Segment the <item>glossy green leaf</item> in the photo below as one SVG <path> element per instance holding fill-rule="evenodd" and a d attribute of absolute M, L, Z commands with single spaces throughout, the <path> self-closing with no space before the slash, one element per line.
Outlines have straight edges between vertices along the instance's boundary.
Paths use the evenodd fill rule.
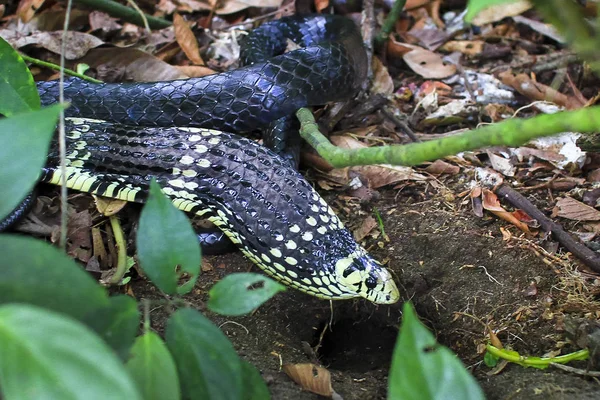
<path fill-rule="evenodd" d="M 468 7 L 467 12 L 465 16 L 465 21 L 471 22 L 476 15 L 487 8 L 497 5 L 513 3 L 520 0 L 469 0 L 467 5 Z"/>
<path fill-rule="evenodd" d="M 455 354 L 445 347 L 437 343 L 433 335 L 419 320 L 411 304 L 407 301 L 403 308 L 403 318 L 400 333 L 395 347 L 389 376 L 388 399 L 397 400 L 429 400 L 456 399 L 467 400 L 484 399 L 483 392 L 473 377 L 469 374 Z"/>
<path fill-rule="evenodd" d="M 18 113 L 40 109 L 40 100 L 36 85 L 30 72 L 21 56 L 14 50 L 10 44 L 0 37 L 0 94 L 0 114 L 8 117 Z"/>
<path fill-rule="evenodd" d="M 134 400 L 141 399 L 134 384 L 123 365 L 109 347 L 92 331 L 80 323 L 64 315 L 25 304 L 0 305 L 0 396 L 8 400 L 98 400 L 113 399 Z"/>
<path fill-rule="evenodd" d="M 159 336 L 151 331 L 149 331 L 136 339 L 135 343 L 131 351 L 131 357 L 127 362 L 126 366 L 144 400 L 177 400 L 181 398 L 178 375 L 174 361 L 167 347 Z"/>
<path fill-rule="evenodd" d="M 167 324 L 166 333 L 166 342 L 175 360 L 181 383 L 182 391 L 184 398 L 195 399 L 241 399 L 243 394 L 242 387 L 242 367 L 239 359 L 231 343 L 218 327 L 197 311 L 192 309 L 180 309 L 172 315 Z"/>
<path fill-rule="evenodd" d="M 189 292 L 194 286 L 200 270 L 200 247 L 190 223 L 184 213 L 177 209 L 162 192 L 158 184 L 153 181 L 150 186 L 149 198 L 141 213 L 136 241 L 140 263 L 145 273 L 159 289 L 168 294 L 183 294 Z M 184 284 L 179 282 L 185 280 Z"/>
<path fill-rule="evenodd" d="M 493 368 L 498 364 L 499 358 L 491 353 L 486 351 L 486 352 L 484 355 L 484 362 L 488 367 Z"/>
<path fill-rule="evenodd" d="M 263 275 L 252 273 L 235 273 L 227 276 L 212 287 L 209 292 L 208 308 L 212 311 L 224 315 L 234 316 L 247 314 L 253 311 L 276 294 L 277 292 L 287 290 L 284 286 L 269 278 Z"/>
<path fill-rule="evenodd" d="M 1 162 L 0 179 L 0 220 L 7 216 L 26 196 L 32 189 L 36 182 L 46 161 L 50 141 L 53 135 L 61 106 L 57 105 L 40 110 L 27 112 L 12 117 L 0 120 L 0 158 Z M 0 88 L 0 98 L 4 95 Z"/>
<path fill-rule="evenodd" d="M 109 301 L 106 291 L 88 274 L 69 257 L 54 247 L 40 240 L 16 235 L 0 234 L 0 243 L 1 255 L 0 260 L 0 304 L 17 302 L 35 305 L 66 314 L 80 320 L 87 314 L 109 305 Z"/>
<path fill-rule="evenodd" d="M 245 360 L 241 360 L 243 384 L 243 400 L 269 400 L 271 397 L 268 389 L 258 370 L 251 364 Z"/>
<path fill-rule="evenodd" d="M 139 331 L 140 317 L 137 302 L 132 298 L 126 295 L 118 295 L 109 297 L 107 306 L 102 306 L 89 312 L 83 317 L 82 322 L 93 330 L 124 360 L 128 358 L 130 350 Z"/>

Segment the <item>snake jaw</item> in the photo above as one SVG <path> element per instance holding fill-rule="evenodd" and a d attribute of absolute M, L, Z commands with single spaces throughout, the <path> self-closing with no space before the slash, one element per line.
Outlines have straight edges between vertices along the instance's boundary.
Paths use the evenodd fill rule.
<path fill-rule="evenodd" d="M 335 265 L 338 282 L 351 292 L 376 304 L 392 304 L 397 302 L 400 297 L 399 291 L 392 277 L 390 272 L 374 259 L 360 246 L 358 251 L 353 253 L 346 257 L 338 260 Z"/>

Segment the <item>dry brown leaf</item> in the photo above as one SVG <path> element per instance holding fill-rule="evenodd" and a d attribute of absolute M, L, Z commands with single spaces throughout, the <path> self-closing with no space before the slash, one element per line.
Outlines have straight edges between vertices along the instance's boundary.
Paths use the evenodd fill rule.
<path fill-rule="evenodd" d="M 532 8 L 532 6 L 530 2 L 526 0 L 521 0 L 510 3 L 506 3 L 490 6 L 479 12 L 472 21 L 472 24 L 480 26 L 490 23 L 499 21 L 507 17 L 516 16 Z"/>
<path fill-rule="evenodd" d="M 557 216 L 571 220 L 584 221 L 600 221 L 600 211 L 581 202 L 570 197 L 566 197 L 558 199 L 555 207 L 552 213 L 553 217 Z"/>
<path fill-rule="evenodd" d="M 21 0 L 16 11 L 16 15 L 20 18 L 22 22 L 26 23 L 30 21 L 33 17 L 37 11 L 43 4 L 45 0 Z"/>
<path fill-rule="evenodd" d="M 121 210 L 127 205 L 127 201 L 98 196 L 94 196 L 97 210 L 103 215 L 108 217 L 117 214 Z"/>
<path fill-rule="evenodd" d="M 468 56 L 471 57 L 478 55 L 482 52 L 485 44 L 485 42 L 481 40 L 475 40 L 471 41 L 467 40 L 462 40 L 458 41 L 451 41 L 444 44 L 440 49 L 447 52 L 459 52 Z"/>
<path fill-rule="evenodd" d="M 187 76 L 191 78 L 201 77 L 214 74 L 217 72 L 205 66 L 175 66 L 177 69 Z"/>
<path fill-rule="evenodd" d="M 89 21 L 90 27 L 92 31 L 99 30 L 106 32 L 110 32 L 118 30 L 122 28 L 122 25 L 117 22 L 117 18 L 114 18 L 107 14 L 103 12 L 97 11 L 92 11 L 89 15 Z"/>
<path fill-rule="evenodd" d="M 488 189 L 484 188 L 482 190 L 483 208 L 489 211 L 506 211 L 501 205 L 495 193 Z"/>
<path fill-rule="evenodd" d="M 445 62 L 440 55 L 425 49 L 413 45 L 413 50 L 403 55 L 403 58 L 407 65 L 415 72 L 425 78 L 432 79 L 442 79 L 454 75 L 456 72 L 456 66 L 452 64 Z"/>
<path fill-rule="evenodd" d="M 424 169 L 426 171 L 434 176 L 438 176 L 443 174 L 454 175 L 460 173 L 460 167 L 446 162 L 440 159 L 438 159 Z"/>
<path fill-rule="evenodd" d="M 392 94 L 394 90 L 394 86 L 393 81 L 390 75 L 388 70 L 381 62 L 378 57 L 374 56 L 372 61 L 373 65 L 373 69 L 374 77 L 372 86 L 371 91 L 373 94 L 377 93 L 381 94 L 385 96 Z"/>
<path fill-rule="evenodd" d="M 246 9 L 251 7 L 262 8 L 273 8 L 277 9 L 281 7 L 283 0 L 229 0 L 225 2 L 221 2 L 222 6 L 215 11 L 219 15 L 225 15 L 235 13 Z"/>
<path fill-rule="evenodd" d="M 515 74 L 511 71 L 504 71 L 498 75 L 499 79 L 505 84 L 512 87 L 520 93 L 531 100 L 539 100 L 552 102 L 560 106 L 564 106 L 568 109 L 577 109 L 582 107 L 586 104 L 576 97 L 563 94 L 548 86 L 535 81 L 526 74 Z"/>
<path fill-rule="evenodd" d="M 173 23 L 175 34 L 178 44 L 191 62 L 197 65 L 206 65 L 200 55 L 198 42 L 187 21 L 176 12 L 173 17 Z"/>
<path fill-rule="evenodd" d="M 319 13 L 323 10 L 329 6 L 329 0 L 314 0 L 314 3 L 316 11 Z"/>
<path fill-rule="evenodd" d="M 325 368 L 309 363 L 303 364 L 287 364 L 283 366 L 283 371 L 295 382 L 303 389 L 322 396 L 331 397 L 334 392 L 331 383 L 331 379 L 330 372 Z"/>
<path fill-rule="evenodd" d="M 23 36 L 12 30 L 4 29 L 0 31 L 0 37 L 4 38 L 7 42 L 17 49 L 32 44 L 38 45 L 54 53 L 61 54 L 62 31 L 46 32 L 36 32 L 28 36 Z M 65 58 L 69 60 L 75 60 L 84 56 L 90 50 L 105 43 L 93 35 L 74 31 L 68 31 L 66 37 Z"/>
<path fill-rule="evenodd" d="M 364 177 L 369 181 L 370 187 L 375 189 L 402 181 L 406 180 L 421 181 L 429 180 L 427 177 L 414 171 L 412 168 L 408 167 L 385 164 L 360 166 L 349 167 L 349 170 Z M 366 145 L 351 137 L 338 135 L 339 136 L 333 136 L 329 139 L 337 146 L 344 149 L 356 149 L 368 147 Z"/>
<path fill-rule="evenodd" d="M 365 238 L 374 228 L 378 226 L 377 222 L 372 216 L 368 216 L 368 217 L 364 219 L 359 227 L 353 231 L 353 235 L 356 241 L 359 242 Z"/>
<path fill-rule="evenodd" d="M 79 61 L 87 64 L 97 69 L 100 75 L 106 74 L 99 79 L 107 81 L 125 80 L 139 82 L 148 82 L 181 79 L 187 78 L 187 76 L 176 68 L 157 58 L 152 55 L 137 49 L 131 48 L 105 48 L 101 49 L 94 49 Z M 107 76 L 112 78 L 107 80 Z M 106 75 L 109 73 L 113 75 Z"/>

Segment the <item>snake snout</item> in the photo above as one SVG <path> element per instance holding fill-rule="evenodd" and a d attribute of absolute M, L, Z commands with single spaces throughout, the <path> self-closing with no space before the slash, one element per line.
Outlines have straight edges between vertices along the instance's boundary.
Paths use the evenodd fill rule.
<path fill-rule="evenodd" d="M 339 281 L 348 289 L 360 296 L 376 304 L 392 304 L 398 301 L 400 297 L 399 291 L 389 271 L 378 262 L 366 253 L 358 254 L 354 254 L 339 260 L 336 264 L 336 271 L 339 277 Z"/>

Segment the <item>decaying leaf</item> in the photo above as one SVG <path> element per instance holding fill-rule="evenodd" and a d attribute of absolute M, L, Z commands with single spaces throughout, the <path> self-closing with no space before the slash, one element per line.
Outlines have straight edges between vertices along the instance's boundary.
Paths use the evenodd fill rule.
<path fill-rule="evenodd" d="M 520 1 L 508 2 L 490 6 L 478 13 L 472 21 L 473 25 L 482 25 L 496 22 L 508 17 L 519 15 L 533 7 L 532 4 L 526 0 L 518 0 Z"/>
<path fill-rule="evenodd" d="M 515 214 L 507 211 L 501 206 L 499 201 L 495 193 L 489 190 L 484 188 L 482 191 L 483 208 L 491 212 L 498 217 L 514 225 L 520 229 L 524 232 L 529 234 L 531 233 L 529 229 L 528 225 L 520 221 Z"/>
<path fill-rule="evenodd" d="M 428 179 L 427 177 L 414 171 L 412 168 L 408 167 L 385 164 L 377 165 L 359 166 L 349 167 L 349 170 L 364 177 L 369 182 L 369 186 L 375 189 L 402 181 L 406 180 L 419 181 L 424 181 Z M 338 135 L 330 138 L 332 142 L 340 148 L 349 149 L 355 149 L 368 147 L 366 145 L 351 137 Z M 340 172 L 338 171 L 338 177 Z"/>
<path fill-rule="evenodd" d="M 373 71 L 374 75 L 373 84 L 371 88 L 371 93 L 379 93 L 386 96 L 392 94 L 394 90 L 394 85 L 391 77 L 388 70 L 381 62 L 378 57 L 373 57 Z"/>
<path fill-rule="evenodd" d="M 441 49 L 447 52 L 459 52 L 466 55 L 470 57 L 476 56 L 482 52 L 485 44 L 485 42 L 481 40 L 472 40 L 474 41 L 466 40 L 459 41 L 451 41 L 444 44 Z"/>
<path fill-rule="evenodd" d="M 444 160 L 438 159 L 424 169 L 426 171 L 434 176 L 438 176 L 443 174 L 454 175 L 459 173 L 461 167 L 445 162 Z"/>
<path fill-rule="evenodd" d="M 428 50 L 415 46 L 410 46 L 414 49 L 404 55 L 403 58 L 407 65 L 415 72 L 425 78 L 434 79 L 441 79 L 449 77 L 456 73 L 456 66 L 452 64 L 445 62 L 440 55 Z"/>
<path fill-rule="evenodd" d="M 197 65 L 203 65 L 205 64 L 200 55 L 198 42 L 187 21 L 176 12 L 173 17 L 173 22 L 176 39 L 181 48 L 191 62 Z"/>
<path fill-rule="evenodd" d="M 0 37 L 4 38 L 7 42 L 17 49 L 29 45 L 38 45 L 56 54 L 61 54 L 62 31 L 46 32 L 36 32 L 27 36 L 23 36 L 14 30 L 2 29 L 0 32 Z M 92 35 L 85 33 L 73 31 L 68 31 L 66 35 L 66 44 L 64 56 L 68 60 L 75 60 L 80 58 L 87 54 L 89 50 L 104 44 L 103 41 Z"/>
<path fill-rule="evenodd" d="M 334 393 L 331 382 L 330 372 L 324 368 L 311 363 L 306 363 L 304 364 L 287 364 L 283 366 L 283 371 L 295 382 L 303 389 L 322 396 L 331 397 Z"/>
<path fill-rule="evenodd" d="M 600 211 L 581 202 L 570 197 L 567 197 L 558 199 L 556 205 L 553 210 L 552 215 L 553 217 L 557 216 L 571 220 L 586 221 L 600 221 Z"/>
<path fill-rule="evenodd" d="M 353 231 L 353 235 L 356 241 L 360 242 L 368 235 L 369 235 L 372 230 L 378 226 L 377 221 L 371 216 L 369 216 L 363 220 L 361 224 L 357 229 Z"/>
<path fill-rule="evenodd" d="M 487 153 L 488 156 L 493 169 L 501 173 L 505 176 L 514 176 L 516 171 L 516 166 L 512 164 L 510 159 L 500 156 L 488 150 Z"/>
<path fill-rule="evenodd" d="M 32 19 L 36 12 L 43 4 L 45 0 L 21 0 L 16 11 L 16 15 L 20 18 L 22 22 L 26 23 Z"/>
<path fill-rule="evenodd" d="M 99 74 L 99 78 L 106 81 L 128 81 L 143 82 L 164 81 L 187 78 L 187 76 L 173 66 L 157 58 L 150 54 L 134 48 L 105 48 L 91 50 L 86 57 L 79 60 L 97 69 Z"/>
<path fill-rule="evenodd" d="M 127 205 L 127 201 L 98 196 L 94 196 L 97 210 L 103 215 L 108 217 L 117 214 L 121 210 Z"/>

